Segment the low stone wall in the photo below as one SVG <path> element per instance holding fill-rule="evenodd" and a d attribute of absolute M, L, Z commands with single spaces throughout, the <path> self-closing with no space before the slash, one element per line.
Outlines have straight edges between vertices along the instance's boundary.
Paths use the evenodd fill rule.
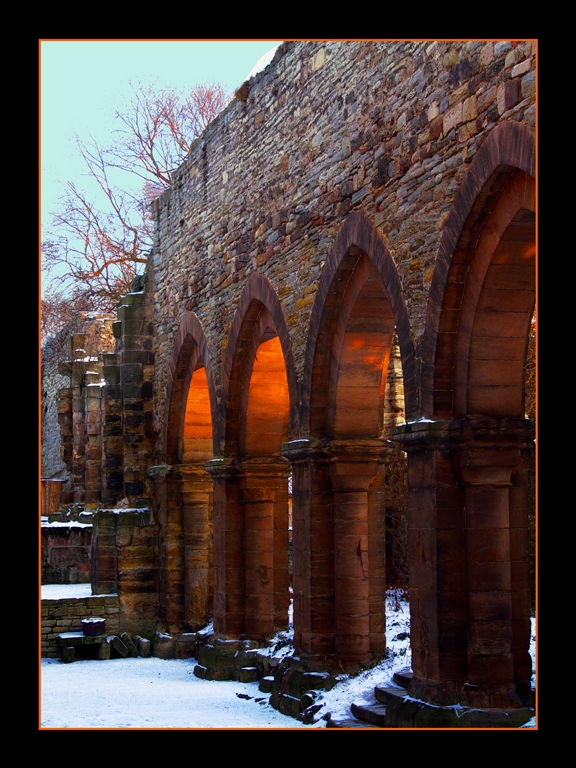
<path fill-rule="evenodd" d="M 92 525 L 77 523 L 54 523 L 41 525 L 41 584 L 56 584 L 89 583 L 91 578 L 90 574 Z"/>
<path fill-rule="evenodd" d="M 60 633 L 82 631 L 82 619 L 93 617 L 101 617 L 106 619 L 106 632 L 110 635 L 119 633 L 119 598 L 117 594 L 111 594 L 76 598 L 54 599 L 41 599 L 41 656 L 47 658 L 59 658 L 60 652 L 57 638 Z"/>

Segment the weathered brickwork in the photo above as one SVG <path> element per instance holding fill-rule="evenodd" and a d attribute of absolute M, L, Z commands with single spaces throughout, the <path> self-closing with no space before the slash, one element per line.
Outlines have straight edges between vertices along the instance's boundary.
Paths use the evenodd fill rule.
<path fill-rule="evenodd" d="M 77 315 L 62 331 L 48 339 L 42 350 L 42 477 L 65 479 L 64 492 L 68 491 L 67 501 L 95 501 L 99 500 L 100 472 L 100 398 L 102 386 L 102 353 L 115 349 L 111 316 L 83 312 Z"/>
<path fill-rule="evenodd" d="M 92 542 L 92 556 L 93 566 L 91 576 L 93 594 L 118 593 L 121 631 L 138 632 L 150 636 L 158 623 L 158 528 L 154 525 L 150 511 L 146 509 L 118 509 L 114 510 L 99 510 L 94 519 Z"/>
<path fill-rule="evenodd" d="M 108 635 L 120 634 L 119 617 L 119 599 L 117 595 L 106 594 L 80 598 L 56 599 L 42 599 L 41 604 L 41 656 L 49 658 L 60 658 L 60 646 L 58 642 L 58 635 L 67 632 L 83 632 L 82 619 L 94 617 L 104 618 L 106 622 L 106 631 Z"/>
<path fill-rule="evenodd" d="M 90 561 L 91 557 L 91 538 L 92 526 L 88 524 L 68 523 L 70 524 L 42 524 L 41 529 L 41 579 L 43 584 L 89 583 L 91 579 Z"/>
<path fill-rule="evenodd" d="M 189 158 L 175 173 L 174 186 L 155 203 L 159 237 L 153 255 L 156 369 L 155 378 L 155 422 L 157 429 L 163 418 L 166 367 L 175 335 L 187 309 L 194 310 L 205 330 L 216 382 L 221 376 L 231 320 L 247 277 L 256 270 L 273 282 L 288 326 L 298 378 L 302 377 L 311 310 L 323 265 L 346 214 L 353 209 L 364 212 L 383 237 L 399 272 L 414 341 L 421 339 L 424 330 L 426 303 L 442 228 L 465 171 L 487 134 L 503 119 L 535 125 L 534 79 L 535 42 L 477 42 L 453 43 L 300 43 L 284 45 L 269 67 L 250 82 L 246 99 L 233 102 L 192 146 Z"/>

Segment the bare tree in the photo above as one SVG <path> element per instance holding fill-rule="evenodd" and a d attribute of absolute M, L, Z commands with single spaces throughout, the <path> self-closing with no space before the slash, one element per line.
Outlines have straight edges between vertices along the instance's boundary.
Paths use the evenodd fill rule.
<path fill-rule="evenodd" d="M 67 294 L 53 289 L 47 289 L 41 301 L 41 322 L 40 331 L 42 344 L 45 343 L 48 337 L 56 333 L 78 313 L 84 311 L 91 311 L 92 305 L 86 297 L 73 291 Z"/>
<path fill-rule="evenodd" d="M 43 271 L 53 294 L 72 297 L 85 308 L 111 311 L 127 291 L 139 265 L 144 264 L 152 242 L 152 224 L 147 205 L 171 184 L 171 174 L 186 157 L 190 144 L 226 105 L 228 97 L 221 85 L 198 85 L 186 93 L 173 89 L 131 83 L 131 92 L 126 104 L 115 112 L 118 127 L 113 131 L 111 145 L 103 148 L 93 137 L 87 140 L 76 137 L 76 143 L 95 192 L 90 196 L 74 182 L 67 182 L 59 211 L 53 214 L 42 248 Z"/>

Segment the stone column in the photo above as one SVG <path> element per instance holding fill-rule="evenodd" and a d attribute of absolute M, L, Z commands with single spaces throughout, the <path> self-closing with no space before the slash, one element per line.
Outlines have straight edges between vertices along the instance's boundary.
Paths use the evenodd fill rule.
<path fill-rule="evenodd" d="M 155 506 L 157 510 L 157 520 L 159 525 L 158 544 L 158 565 L 159 619 L 169 627 L 170 631 L 180 631 L 184 621 L 184 579 L 183 507 L 178 466 L 159 465 L 148 468 L 148 476 L 154 480 Z"/>
<path fill-rule="evenodd" d="M 511 477 L 531 436 L 532 423 L 522 419 L 466 418 L 450 422 L 425 420 L 403 425 L 396 430 L 396 437 L 408 453 L 409 505 L 409 550 L 412 660 L 413 678 L 409 688 L 410 695 L 442 706 L 454 704 L 477 707 L 519 707 L 522 703 L 515 691 L 513 652 L 513 604 L 518 606 L 517 593 L 521 579 L 514 576 L 512 548 L 517 549 L 510 514 Z M 527 638 L 522 649 L 518 648 L 518 655 L 528 651 Z"/>
<path fill-rule="evenodd" d="M 239 470 L 245 519 L 245 634 L 251 639 L 261 640 L 288 626 L 289 583 L 288 572 L 288 523 L 287 482 L 290 472 L 290 465 L 287 459 L 280 457 L 243 459 L 239 464 Z"/>
<path fill-rule="evenodd" d="M 531 421 L 518 419 L 469 419 L 458 420 L 451 425 L 452 440 L 456 443 L 456 461 L 460 481 L 465 491 L 465 526 L 469 637 L 467 697 L 471 706 L 508 708 L 522 705 L 514 680 L 514 624 L 520 627 L 523 616 L 514 617 L 513 604 L 518 608 L 519 588 L 529 589 L 529 582 L 523 583 L 518 577 L 522 564 L 513 563 L 511 547 L 512 526 L 510 496 L 512 487 L 512 474 L 521 464 L 521 453 L 533 433 Z M 529 633 L 521 647 L 517 636 L 516 649 L 517 660 L 522 665 L 521 656 L 529 650 Z M 524 619 L 529 623 L 529 601 Z M 524 569 L 528 576 L 526 559 Z"/>
<path fill-rule="evenodd" d="M 314 441 L 300 438 L 283 446 L 283 454 L 291 459 L 293 471 L 293 540 L 294 632 L 296 650 L 301 654 L 318 657 L 328 664 L 355 666 L 361 661 L 367 661 L 385 649 L 385 529 L 381 505 L 369 503 L 370 485 L 382 468 L 387 449 L 381 440 L 336 440 Z"/>
<path fill-rule="evenodd" d="M 105 382 L 103 409 L 102 436 L 102 490 L 101 500 L 103 506 L 113 507 L 123 496 L 123 446 L 122 423 L 122 397 L 120 379 L 120 369 L 117 355 L 112 353 L 104 353 L 103 358 L 103 375 Z"/>
<path fill-rule="evenodd" d="M 212 543 L 212 498 L 213 486 L 212 479 L 203 465 L 178 465 L 175 469 L 179 478 L 182 501 L 182 514 L 184 557 L 184 619 L 189 631 L 196 631 L 207 625 L 211 611 L 211 575 Z"/>
<path fill-rule="evenodd" d="M 73 427 L 72 388 L 61 388 L 58 392 L 58 420 L 60 431 L 60 456 L 65 465 L 71 479 L 73 472 Z M 62 495 L 61 499 L 62 503 L 72 503 L 73 499 L 73 485 L 68 481 L 65 486 L 66 490 Z"/>
<path fill-rule="evenodd" d="M 520 464 L 513 470 L 509 492 L 510 506 L 510 543 L 512 590 L 512 648 L 514 671 L 514 680 L 518 694 L 523 701 L 528 701 L 531 695 L 532 660 L 529 652 L 531 629 L 530 613 L 531 609 L 530 540 L 528 507 L 528 454 L 533 448 L 533 444 L 526 450 L 522 450 Z"/>
<path fill-rule="evenodd" d="M 368 498 L 370 485 L 384 459 L 385 445 L 379 440 L 332 440 L 326 448 L 333 461 L 327 466 L 332 488 L 334 523 L 334 611 L 335 653 L 346 663 L 368 661 L 376 653 L 382 653 L 385 649 L 385 554 L 384 525 L 377 528 L 376 521 L 370 520 Z"/>
<path fill-rule="evenodd" d="M 98 503 L 101 499 L 102 469 L 102 428 L 103 406 L 103 388 L 100 373 L 96 372 L 86 372 L 85 377 L 85 425 L 86 437 L 85 486 L 85 502 L 90 503 Z"/>
<path fill-rule="evenodd" d="M 86 500 L 86 438 L 85 415 L 85 398 L 84 375 L 85 364 L 81 361 L 73 361 L 72 366 L 71 386 L 72 392 L 72 483 L 74 495 L 74 503 L 83 504 Z"/>
<path fill-rule="evenodd" d="M 333 584 L 334 572 L 332 499 L 326 474 L 328 459 L 322 449 L 321 442 L 303 438 L 289 442 L 282 447 L 282 454 L 291 461 L 293 492 L 292 496 L 293 601 L 294 646 L 299 654 L 327 657 L 334 653 L 334 595 Z"/>
<path fill-rule="evenodd" d="M 214 568 L 214 634 L 223 638 L 237 638 L 244 634 L 245 600 L 244 565 L 244 517 L 234 458 L 220 457 L 208 461 L 205 466 L 213 481 L 213 526 Z"/>

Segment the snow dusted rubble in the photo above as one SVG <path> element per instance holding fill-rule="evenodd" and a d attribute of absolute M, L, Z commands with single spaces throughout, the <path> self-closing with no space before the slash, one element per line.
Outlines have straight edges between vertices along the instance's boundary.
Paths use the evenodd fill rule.
<path fill-rule="evenodd" d="M 306 724 L 281 714 L 269 705 L 270 695 L 261 689 L 262 683 L 200 680 L 194 673 L 196 659 L 122 658 L 105 661 L 79 661 L 66 665 L 54 659 L 43 659 L 41 666 L 41 728 L 91 728 L 280 729 L 325 728 L 328 720 L 345 721 L 351 718 L 350 705 L 375 703 L 374 688 L 393 685 L 393 674 L 410 667 L 411 660 L 409 638 L 410 627 L 408 602 L 397 594 L 389 593 L 387 604 L 387 653 L 376 665 L 356 675 L 338 675 L 336 685 L 329 691 L 317 691 L 313 701 L 316 707 L 315 722 Z M 259 661 L 264 664 L 267 657 L 271 672 L 293 651 L 293 629 L 280 633 L 264 648 L 258 650 Z M 89 585 L 43 585 L 42 596 L 51 598 L 70 596 L 71 590 L 89 592 Z M 533 619 L 531 654 L 535 656 L 535 623 Z M 211 636 L 213 629 L 210 624 L 200 634 L 207 638 Z M 536 728 L 534 717 L 523 728 Z"/>

